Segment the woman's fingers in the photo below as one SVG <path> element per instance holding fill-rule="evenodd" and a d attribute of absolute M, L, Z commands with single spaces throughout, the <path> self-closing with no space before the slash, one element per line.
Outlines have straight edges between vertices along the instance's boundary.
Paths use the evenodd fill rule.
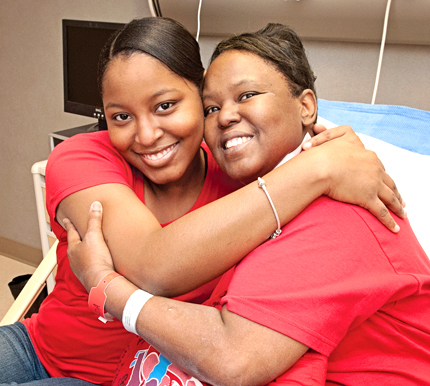
<path fill-rule="evenodd" d="M 304 143 L 302 147 L 305 150 L 318 146 L 335 139 L 340 138 L 352 143 L 364 146 L 359 138 L 350 126 L 346 125 L 335 127 L 331 129 L 327 130 L 324 126 L 320 124 L 314 126 L 314 132 L 319 133 Z"/>
<path fill-rule="evenodd" d="M 313 129 L 313 130 L 316 135 L 322 132 L 327 130 L 327 129 L 323 124 L 319 123 L 315 123 Z"/>
<path fill-rule="evenodd" d="M 89 235 L 93 233 L 95 233 L 99 238 L 103 238 L 102 227 L 102 206 L 100 202 L 96 201 L 94 202 L 93 202 L 90 209 L 88 221 L 87 226 L 87 232 L 86 237 L 90 237 Z"/>
<path fill-rule="evenodd" d="M 381 190 L 379 195 L 381 199 L 389 208 L 392 211 L 397 215 L 402 218 L 407 217 L 405 208 L 406 204 L 401 195 L 393 179 L 386 173 L 384 168 L 384 174 L 385 172 L 384 179 L 385 189 Z"/>
<path fill-rule="evenodd" d="M 380 200 L 376 198 L 374 201 L 370 202 L 367 208 L 378 220 L 390 230 L 396 234 L 400 229 L 400 228 L 392 216 L 386 205 Z"/>
<path fill-rule="evenodd" d="M 82 241 L 79 234 L 74 226 L 71 221 L 67 218 L 66 217 L 63 221 L 64 226 L 67 232 L 68 247 L 69 246 L 74 245 Z"/>
<path fill-rule="evenodd" d="M 365 149 L 361 142 L 354 139 L 356 135 L 349 127 L 344 127 L 334 131 L 336 139 L 314 149 L 313 151 L 325 153 L 326 157 L 324 162 L 318 166 L 326 169 L 330 182 L 326 194 L 332 198 L 341 201 L 356 204 L 368 210 L 383 224 L 393 232 L 397 232 L 399 229 L 393 216 L 396 215 L 401 218 L 405 217 L 404 203 L 396 185 L 393 180 L 386 172 L 382 163 L 375 152 Z M 322 132 L 319 136 L 324 136 L 327 132 Z M 335 129 L 326 131 L 330 132 Z"/>
<path fill-rule="evenodd" d="M 97 285 L 100 272 L 109 271 L 113 271 L 113 263 L 111 255 L 103 236 L 102 227 L 102 207 L 99 202 L 95 202 L 91 205 L 87 225 L 87 232 L 81 239 L 73 224 L 66 218 L 64 222 L 67 231 L 68 245 L 67 252 L 69 259 L 71 269 L 88 291 L 93 286 Z"/>

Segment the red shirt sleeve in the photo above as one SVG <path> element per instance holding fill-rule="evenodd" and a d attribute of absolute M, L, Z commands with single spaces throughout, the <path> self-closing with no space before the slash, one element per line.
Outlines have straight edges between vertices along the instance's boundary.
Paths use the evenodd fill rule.
<path fill-rule="evenodd" d="M 326 377 L 328 361 L 327 357 L 312 350 L 308 350 L 288 371 L 267 385 L 273 386 L 285 385 L 308 386 L 326 386 Z"/>
<path fill-rule="evenodd" d="M 98 185 L 110 183 L 117 183 L 124 184 L 133 188 L 133 173 L 131 167 L 123 158 L 113 146 L 106 131 L 80 134 L 67 139 L 55 147 L 48 160 L 45 177 L 47 194 L 46 201 L 47 209 L 51 219 L 51 223 L 54 232 L 58 237 L 63 231 L 62 227 L 55 221 L 55 215 L 58 204 L 67 196 L 81 190 Z"/>

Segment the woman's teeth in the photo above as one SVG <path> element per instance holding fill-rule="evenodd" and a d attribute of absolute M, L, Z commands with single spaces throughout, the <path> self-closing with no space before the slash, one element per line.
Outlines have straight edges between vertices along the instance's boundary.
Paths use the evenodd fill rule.
<path fill-rule="evenodd" d="M 167 148 L 157 153 L 151 154 L 143 154 L 143 157 L 153 161 L 159 160 L 172 150 L 176 145 L 175 143 Z"/>
<path fill-rule="evenodd" d="M 224 146 L 225 149 L 229 149 L 230 148 L 247 142 L 251 140 L 253 138 L 251 137 L 238 137 L 227 141 Z"/>

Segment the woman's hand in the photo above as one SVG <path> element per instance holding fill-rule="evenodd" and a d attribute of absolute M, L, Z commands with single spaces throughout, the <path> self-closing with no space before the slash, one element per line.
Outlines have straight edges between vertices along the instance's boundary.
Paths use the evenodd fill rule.
<path fill-rule="evenodd" d="M 325 194 L 336 200 L 356 204 L 368 210 L 391 231 L 396 232 L 400 229 L 391 215 L 388 209 L 401 218 L 406 217 L 405 204 L 393 180 L 386 172 L 382 163 L 374 152 L 365 149 L 361 141 L 350 126 L 341 126 L 326 130 L 323 125 L 316 125 L 315 130 L 318 134 L 303 144 L 303 149 L 308 150 L 319 151 L 325 154 L 320 154 L 319 163 L 329 181 L 328 187 Z"/>
<path fill-rule="evenodd" d="M 91 206 L 89 214 L 88 225 L 87 231 L 82 240 L 76 229 L 69 219 L 64 219 L 64 224 L 67 231 L 68 246 L 67 253 L 71 268 L 74 273 L 89 293 L 92 287 L 96 287 L 100 280 L 109 273 L 115 270 L 112 258 L 108 247 L 104 239 L 101 226 L 102 212 L 102 205 L 98 202 L 94 202 Z"/>
<path fill-rule="evenodd" d="M 353 144 L 364 146 L 360 139 L 350 126 L 346 125 L 338 126 L 328 130 L 323 124 L 318 123 L 314 125 L 313 129 L 315 136 L 303 143 L 302 147 L 305 151 L 311 148 L 311 147 L 315 147 L 337 138 L 348 141 Z"/>

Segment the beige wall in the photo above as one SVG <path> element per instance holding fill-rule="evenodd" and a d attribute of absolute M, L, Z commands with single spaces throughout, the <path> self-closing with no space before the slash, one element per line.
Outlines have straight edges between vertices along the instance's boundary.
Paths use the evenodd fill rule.
<path fill-rule="evenodd" d="M 40 241 L 32 179 L 30 170 L 33 163 L 47 158 L 49 154 L 49 145 L 48 134 L 53 131 L 62 130 L 92 122 L 91 119 L 63 112 L 62 45 L 61 19 L 65 18 L 102 21 L 127 22 L 135 17 L 150 16 L 147 2 L 143 0 L 124 0 L 120 1 L 108 0 L 1 0 L 0 5 L 0 171 L 0 237 L 35 247 L 40 248 Z"/>
<path fill-rule="evenodd" d="M 135 17 L 150 16 L 147 2 L 143 0 L 125 0 L 121 1 L 105 0 L 1 0 L 0 5 L 0 190 L 0 238 L 7 239 L 40 249 L 39 233 L 30 167 L 34 162 L 45 159 L 49 154 L 48 133 L 85 124 L 93 120 L 63 112 L 62 54 L 61 23 L 62 18 L 120 22 L 126 22 Z M 317 90 L 320 98 L 370 103 L 372 95 L 380 46 L 373 44 L 364 44 L 306 41 L 305 45 L 317 76 Z M 404 105 L 430 111 L 430 46 L 388 45 L 386 51 L 383 64 L 377 103 Z M 201 37 L 203 59 L 206 64 L 217 38 Z"/>
<path fill-rule="evenodd" d="M 372 99 L 380 48 L 379 44 L 322 42 L 305 42 L 309 57 L 317 77 L 317 91 L 320 98 L 352 102 L 371 103 Z M 375 104 L 386 104 L 401 105 L 430 111 L 430 77 L 428 73 L 430 69 L 430 45 L 425 46 L 413 45 L 398 45 L 390 44 L 385 47 L 377 96 Z"/>

